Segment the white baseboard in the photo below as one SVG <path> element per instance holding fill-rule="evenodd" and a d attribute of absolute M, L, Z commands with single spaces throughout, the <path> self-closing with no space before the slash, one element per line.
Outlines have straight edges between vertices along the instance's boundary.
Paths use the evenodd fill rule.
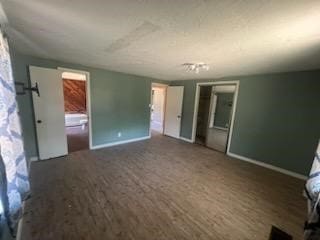
<path fill-rule="evenodd" d="M 30 174 L 31 163 L 39 160 L 40 159 L 36 156 L 31 157 L 29 158 L 29 162 L 27 163 L 28 173 Z"/>
<path fill-rule="evenodd" d="M 190 139 L 186 138 L 180 136 L 179 139 L 180 139 L 187 142 L 192 143 L 194 142 Z"/>
<path fill-rule="evenodd" d="M 37 161 L 40 159 L 36 156 L 32 156 L 34 157 L 30 157 L 29 160 L 30 162 Z"/>
<path fill-rule="evenodd" d="M 91 148 L 92 150 L 97 149 L 109 147 L 123 144 L 139 141 L 150 139 L 150 136 L 149 135 L 144 137 L 139 138 L 135 138 L 127 140 L 120 141 L 104 144 L 96 145 Z"/>
<path fill-rule="evenodd" d="M 301 174 L 296 173 L 282 168 L 278 167 L 252 159 L 239 155 L 232 153 L 228 152 L 230 153 L 227 153 L 228 156 L 233 157 L 237 159 L 245 161 L 263 167 L 279 172 L 285 174 L 299 179 L 306 180 L 308 177 Z"/>

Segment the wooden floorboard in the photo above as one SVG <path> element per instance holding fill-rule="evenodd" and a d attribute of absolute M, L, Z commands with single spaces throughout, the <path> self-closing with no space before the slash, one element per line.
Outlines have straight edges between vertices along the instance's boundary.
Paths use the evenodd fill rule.
<path fill-rule="evenodd" d="M 78 151 L 83 150 L 88 150 L 89 148 L 89 133 L 88 124 L 84 125 L 84 129 L 82 126 L 76 126 L 66 127 L 65 129 L 67 137 L 68 151 L 69 153 Z"/>
<path fill-rule="evenodd" d="M 92 151 L 75 152 L 66 157 L 33 163 L 31 170 L 32 197 L 26 202 L 22 231 L 23 240 L 70 240 L 125 239 L 140 240 L 227 239 L 251 240 L 268 239 L 272 224 L 294 236 L 294 239 L 302 239 L 303 223 L 305 219 L 306 207 L 305 199 L 302 197 L 303 181 L 248 163 L 227 157 L 220 153 L 201 146 L 191 144 L 167 137 L 158 135 L 149 140 Z"/>

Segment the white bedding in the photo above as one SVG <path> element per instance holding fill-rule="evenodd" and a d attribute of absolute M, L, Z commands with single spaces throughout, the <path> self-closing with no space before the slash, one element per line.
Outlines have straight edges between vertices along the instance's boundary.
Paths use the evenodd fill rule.
<path fill-rule="evenodd" d="M 83 126 L 88 122 L 88 118 L 87 114 L 79 113 L 66 113 L 65 116 L 65 125 L 66 127 L 79 126 Z"/>

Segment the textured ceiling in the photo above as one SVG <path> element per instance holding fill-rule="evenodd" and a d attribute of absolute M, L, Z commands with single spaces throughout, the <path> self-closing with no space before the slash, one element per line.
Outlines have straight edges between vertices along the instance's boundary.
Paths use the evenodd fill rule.
<path fill-rule="evenodd" d="M 48 0 L 0 0 L 4 11 L 0 10 L 0 19 L 15 48 L 22 53 L 118 71 L 168 80 L 183 79 L 216 78 L 229 76 L 314 69 L 320 69 L 320 0 L 314 0 L 173 0 Z M 210 65 L 210 70 L 199 74 L 188 72 L 180 65 L 186 62 L 204 62 Z"/>

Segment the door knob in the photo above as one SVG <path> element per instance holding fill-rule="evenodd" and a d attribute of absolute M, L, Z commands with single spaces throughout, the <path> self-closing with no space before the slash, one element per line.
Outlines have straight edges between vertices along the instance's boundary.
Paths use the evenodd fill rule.
<path fill-rule="evenodd" d="M 180 114 L 179 116 L 178 114 L 177 118 L 181 118 Z"/>
<path fill-rule="evenodd" d="M 42 123 L 42 120 L 37 120 L 37 123 Z"/>

